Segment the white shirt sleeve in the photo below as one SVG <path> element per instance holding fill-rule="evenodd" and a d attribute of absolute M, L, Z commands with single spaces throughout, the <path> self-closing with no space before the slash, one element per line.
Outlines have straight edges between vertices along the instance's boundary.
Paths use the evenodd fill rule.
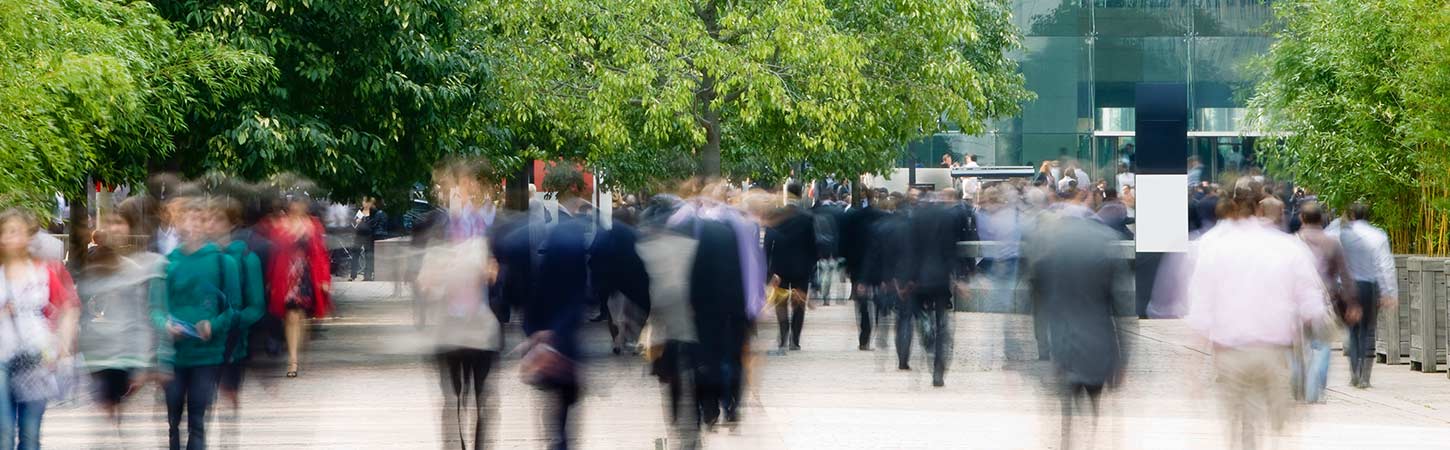
<path fill-rule="evenodd" d="M 1393 255 L 1389 242 L 1388 237 L 1381 234 L 1376 250 L 1376 266 L 1378 274 L 1378 282 L 1381 295 L 1387 297 L 1398 298 L 1398 287 Z"/>

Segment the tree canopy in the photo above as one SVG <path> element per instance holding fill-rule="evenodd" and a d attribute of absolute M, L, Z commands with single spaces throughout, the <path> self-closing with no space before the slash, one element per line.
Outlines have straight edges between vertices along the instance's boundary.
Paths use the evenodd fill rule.
<path fill-rule="evenodd" d="M 1255 63 L 1263 77 L 1251 102 L 1264 129 L 1284 132 L 1281 143 L 1263 149 L 1260 156 L 1272 171 L 1288 175 L 1336 207 L 1363 200 L 1371 204 L 1376 220 L 1388 228 L 1397 251 L 1442 255 L 1450 253 L 1450 132 L 1444 125 L 1450 122 L 1450 42 L 1450 4 L 1435 0 L 1379 0 L 1363 2 L 1344 2 L 1332 0 L 1298 0 L 1276 4 L 1276 15 L 1282 26 L 1270 51 Z"/>
<path fill-rule="evenodd" d="M 691 173 L 777 179 L 798 163 L 809 163 L 809 175 L 852 174 L 888 169 L 906 142 L 937 131 L 943 119 L 957 123 L 965 133 L 981 132 L 988 118 L 1012 114 L 1029 95 L 1007 52 L 1020 44 L 1006 0 L 794 0 L 790 1 L 670 0 L 523 0 L 487 3 L 481 45 L 494 63 L 499 99 L 498 121 L 507 124 L 547 124 L 531 142 L 551 154 L 582 157 L 611 183 L 637 187 L 648 181 Z"/>
<path fill-rule="evenodd" d="M 218 100 L 251 94 L 271 73 L 271 67 L 262 55 L 231 49 L 207 34 L 179 33 L 147 3 L 104 0 L 0 0 L 0 105 L 0 191 L 8 198 L 0 199 L 3 204 L 42 209 L 57 191 L 74 196 L 83 190 L 88 176 L 111 183 L 137 182 L 146 176 L 146 161 L 173 153 L 172 135 L 183 129 L 188 115 L 206 114 Z"/>
<path fill-rule="evenodd" d="M 410 184 L 427 178 L 433 163 L 448 155 L 486 154 L 505 146 L 507 135 L 483 114 L 491 99 L 486 93 L 487 59 L 470 40 L 472 2 L 429 0 L 188 0 L 155 2 L 164 15 L 187 29 L 215 34 L 226 43 L 268 56 L 279 72 L 259 94 L 227 103 L 218 114 L 192 117 L 190 133 L 179 139 L 186 151 L 170 162 L 170 168 L 189 171 L 220 170 L 254 179 L 285 171 L 308 177 L 346 198 L 375 193 L 403 199 Z"/>

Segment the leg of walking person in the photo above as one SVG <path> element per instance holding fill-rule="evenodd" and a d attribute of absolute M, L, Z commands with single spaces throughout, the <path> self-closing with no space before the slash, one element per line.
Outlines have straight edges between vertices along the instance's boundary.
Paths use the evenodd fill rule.
<path fill-rule="evenodd" d="M 791 350 L 801 350 L 800 343 L 804 320 L 805 312 L 808 306 L 808 300 L 807 293 L 803 290 L 794 290 L 791 303 L 792 311 L 790 322 L 790 331 L 791 337 L 790 342 Z"/>
<path fill-rule="evenodd" d="M 486 426 L 492 416 L 489 404 L 490 399 L 487 380 L 498 352 L 478 350 L 471 350 L 472 356 L 472 369 L 471 373 L 474 405 L 473 417 L 474 423 L 473 449 L 480 449 L 487 448 L 486 437 Z"/>
<path fill-rule="evenodd" d="M 187 450 L 203 450 L 207 448 L 206 441 L 206 416 L 207 412 L 214 402 L 217 393 L 219 368 L 215 366 L 204 366 L 191 369 L 185 382 L 187 386 L 186 410 L 188 433 Z"/>
<path fill-rule="evenodd" d="M 436 355 L 436 360 L 442 397 L 442 404 L 440 410 L 440 435 L 443 448 L 453 448 L 466 450 L 466 440 L 462 437 L 463 423 L 463 373 L 462 360 L 458 350 L 449 350 Z"/>
<path fill-rule="evenodd" d="M 12 419 L 15 417 L 15 405 L 12 399 L 9 380 L 10 376 L 9 369 L 0 365 L 0 448 L 9 448 L 16 440 L 16 421 Z"/>
<path fill-rule="evenodd" d="M 910 370 L 909 361 L 911 352 L 915 312 L 918 308 L 917 302 L 912 295 L 896 295 L 896 346 L 899 370 Z"/>
<path fill-rule="evenodd" d="M 577 383 L 568 383 L 555 388 L 555 394 L 557 398 L 557 403 L 551 427 L 552 434 L 550 447 L 554 450 L 568 450 L 570 434 L 569 427 L 569 416 L 578 399 L 581 390 Z"/>
<path fill-rule="evenodd" d="M 789 312 L 790 304 L 792 300 L 787 298 L 781 301 L 775 305 L 775 311 L 778 327 L 778 350 L 782 351 L 786 350 L 788 341 L 790 334 L 790 323 Z"/>
<path fill-rule="evenodd" d="M 374 281 L 375 277 L 375 241 L 369 238 L 364 244 L 361 251 L 360 257 L 363 261 L 364 265 L 363 273 L 364 281 Z"/>
<path fill-rule="evenodd" d="M 286 311 L 284 334 L 286 341 L 288 356 L 287 377 L 298 377 L 300 370 L 300 353 L 302 344 L 305 339 L 306 323 L 306 313 L 302 309 L 290 308 Z"/>
<path fill-rule="evenodd" d="M 1320 340 L 1311 340 L 1309 344 L 1305 382 L 1305 400 L 1310 403 L 1322 403 L 1325 391 L 1330 359 L 1330 350 L 1328 342 Z"/>
<path fill-rule="evenodd" d="M 950 295 L 934 295 L 927 299 L 930 309 L 929 313 L 934 331 L 933 347 L 933 386 L 940 387 L 944 385 L 944 375 L 950 364 L 953 349 L 950 316 Z"/>
<path fill-rule="evenodd" d="M 1351 373 L 1351 385 L 1360 388 L 1370 388 L 1369 374 L 1372 367 L 1374 356 L 1374 335 L 1378 309 L 1378 289 L 1375 283 L 1369 282 L 1357 282 L 1356 287 L 1362 310 L 1361 319 L 1354 325 L 1350 326 L 1349 339 L 1346 350 L 1350 359 Z"/>
<path fill-rule="evenodd" d="M 168 422 L 168 441 L 170 450 L 181 450 L 180 424 L 185 409 L 188 385 L 185 380 L 190 376 L 193 369 L 177 367 L 173 369 L 171 377 L 165 384 L 163 388 Z"/>
<path fill-rule="evenodd" d="M 18 430 L 18 450 L 36 450 L 40 449 L 41 420 L 47 405 L 45 400 L 38 401 L 18 402 L 15 407 L 16 417 L 16 426 Z"/>
<path fill-rule="evenodd" d="M 853 300 L 855 304 L 858 321 L 858 350 L 870 350 L 870 343 L 873 311 L 872 304 L 873 300 L 866 286 L 862 284 L 856 284 L 853 288 Z"/>

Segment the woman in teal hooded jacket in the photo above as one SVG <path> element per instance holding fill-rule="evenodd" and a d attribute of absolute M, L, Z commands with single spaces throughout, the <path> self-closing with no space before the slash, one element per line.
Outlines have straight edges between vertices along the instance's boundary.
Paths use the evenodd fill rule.
<path fill-rule="evenodd" d="M 240 269 L 236 260 L 207 239 L 206 200 L 199 198 L 181 198 L 173 201 L 181 202 L 179 226 L 183 244 L 169 255 L 166 271 L 166 295 L 152 304 L 152 320 L 170 338 L 162 341 L 170 344 L 158 352 L 161 365 L 171 369 L 172 377 L 165 386 L 170 449 L 181 449 L 179 427 L 184 406 L 188 425 L 187 449 L 205 449 L 205 414 L 215 399 L 220 366 L 225 362 L 226 338 L 236 322 L 237 310 L 230 305 L 242 298 L 241 280 L 236 275 Z"/>

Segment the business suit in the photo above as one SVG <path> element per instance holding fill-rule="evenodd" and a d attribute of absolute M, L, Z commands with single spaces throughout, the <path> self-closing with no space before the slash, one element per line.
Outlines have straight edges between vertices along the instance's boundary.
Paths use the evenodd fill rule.
<path fill-rule="evenodd" d="M 792 290 L 792 298 L 775 306 L 780 331 L 778 342 L 780 348 L 785 349 L 788 336 L 791 349 L 799 349 L 806 305 L 805 296 L 814 273 L 817 253 L 816 238 L 813 215 L 798 206 L 788 206 L 777 223 L 767 229 L 764 243 L 768 262 L 768 274 L 779 278 L 779 288 Z"/>
<path fill-rule="evenodd" d="M 1118 238 L 1114 231 L 1092 219 L 1064 215 L 1046 219 L 1025 246 L 1025 255 L 1028 259 L 1026 274 L 1030 287 L 1042 302 L 1037 318 L 1046 320 L 1049 333 L 1051 358 L 1065 390 L 1062 400 L 1063 414 L 1063 447 L 1067 448 L 1077 398 L 1085 393 L 1090 401 L 1093 415 L 1097 414 L 1097 400 L 1104 386 L 1115 378 L 1123 365 L 1120 332 L 1113 312 L 1117 291 L 1114 284 L 1125 267 L 1122 261 L 1114 257 L 1111 243 Z"/>

